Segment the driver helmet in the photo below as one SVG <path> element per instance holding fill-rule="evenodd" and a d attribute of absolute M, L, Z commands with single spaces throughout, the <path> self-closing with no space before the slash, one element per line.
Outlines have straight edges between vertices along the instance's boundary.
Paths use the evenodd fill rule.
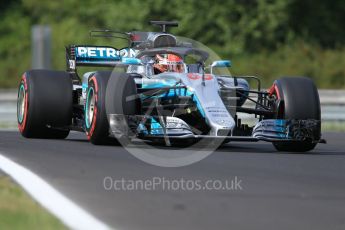
<path fill-rule="evenodd" d="M 155 63 L 153 66 L 156 74 L 166 72 L 176 72 L 180 73 L 184 72 L 184 64 L 182 58 L 176 55 L 172 54 L 162 54 L 164 55 L 157 54 L 155 57 Z"/>

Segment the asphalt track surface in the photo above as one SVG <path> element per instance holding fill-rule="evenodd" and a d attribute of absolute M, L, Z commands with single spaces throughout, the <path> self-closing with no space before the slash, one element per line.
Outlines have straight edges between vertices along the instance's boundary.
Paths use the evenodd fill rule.
<path fill-rule="evenodd" d="M 323 137 L 328 140 L 328 144 L 319 144 L 315 150 L 306 154 L 277 153 L 269 143 L 229 143 L 202 161 L 185 167 L 173 168 L 165 168 L 149 165 L 139 160 L 118 146 L 94 146 L 88 143 L 84 135 L 76 133 L 71 133 L 67 140 L 54 140 L 24 139 L 16 132 L 0 131 L 0 152 L 14 161 L 28 168 L 40 176 L 73 201 L 110 226 L 121 229 L 266 229 L 345 229 L 345 133 L 325 133 Z M 186 180 L 228 180 L 237 177 L 241 182 L 242 189 L 234 190 L 202 191 L 165 190 L 159 189 L 151 191 L 127 191 L 105 190 L 103 183 L 105 177 L 130 180 L 149 180 L 155 177 L 165 178 L 169 180 L 178 180 L 182 178 Z"/>

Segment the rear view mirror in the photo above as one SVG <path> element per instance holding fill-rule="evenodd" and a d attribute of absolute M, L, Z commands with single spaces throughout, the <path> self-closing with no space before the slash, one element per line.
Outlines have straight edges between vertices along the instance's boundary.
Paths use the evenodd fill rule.
<path fill-rule="evenodd" d="M 231 67 L 231 61 L 229 60 L 217 60 L 219 61 L 214 61 L 211 65 L 211 67 Z"/>
<path fill-rule="evenodd" d="M 213 68 L 216 67 L 226 68 L 231 67 L 231 61 L 229 60 L 217 60 L 219 61 L 215 61 L 211 64 L 210 68 L 211 66 L 211 74 L 213 74 Z"/>

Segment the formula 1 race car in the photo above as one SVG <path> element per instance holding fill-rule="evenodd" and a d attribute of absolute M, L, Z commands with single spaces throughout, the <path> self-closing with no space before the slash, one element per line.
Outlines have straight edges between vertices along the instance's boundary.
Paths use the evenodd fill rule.
<path fill-rule="evenodd" d="M 135 31 L 126 33 L 107 30 L 90 31 L 92 36 L 114 37 L 128 40 L 128 47 L 121 49 L 105 46 L 69 45 L 66 49 L 67 71 L 37 70 L 30 70 L 24 73 L 21 79 L 18 92 L 17 114 L 19 131 L 26 138 L 66 138 L 71 130 L 85 132 L 89 140 L 94 144 L 101 144 L 110 137 L 115 138 L 120 142 L 125 139 L 130 141 L 134 138 L 154 142 L 163 141 L 167 146 L 188 140 L 197 141 L 203 139 L 221 140 L 223 144 L 230 141 L 256 142 L 261 140 L 271 142 L 278 151 L 310 151 L 321 141 L 321 132 L 320 103 L 317 88 L 309 78 L 301 77 L 284 77 L 276 80 L 268 90 L 262 90 L 260 79 L 254 76 L 236 76 L 217 74 L 217 69 L 228 69 L 232 63 L 227 60 L 216 60 L 207 65 L 209 53 L 195 46 L 191 43 L 179 41 L 176 36 L 166 32 L 167 27 L 177 26 L 177 22 L 152 21 L 151 23 L 162 28 L 162 32 L 141 32 Z M 87 72 L 81 78 L 76 70 L 78 66 L 113 67 L 114 71 L 107 70 Z M 248 115 L 252 116 L 253 124 L 243 122 Z M 253 88 L 249 87 L 252 82 L 257 85 Z M 126 70 L 121 72 L 117 69 Z"/>

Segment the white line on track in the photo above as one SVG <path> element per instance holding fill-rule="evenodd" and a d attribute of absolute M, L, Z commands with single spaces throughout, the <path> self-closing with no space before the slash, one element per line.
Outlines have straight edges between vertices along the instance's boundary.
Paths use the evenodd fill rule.
<path fill-rule="evenodd" d="M 0 153 L 0 170 L 1 170 L 10 176 L 20 185 L 38 202 L 64 223 L 68 228 L 79 230 L 86 230 L 90 229 L 105 230 L 111 229 L 110 227 L 98 220 L 59 192 L 37 175 L 32 172 L 28 169 L 14 162 Z"/>

